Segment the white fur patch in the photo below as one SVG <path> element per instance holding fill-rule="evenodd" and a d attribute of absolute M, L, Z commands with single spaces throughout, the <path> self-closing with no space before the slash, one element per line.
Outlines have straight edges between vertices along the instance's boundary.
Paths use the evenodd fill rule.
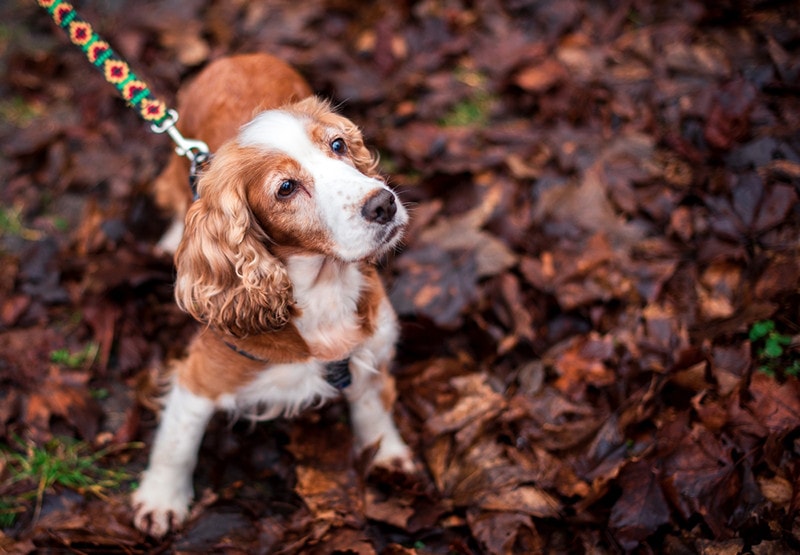
<path fill-rule="evenodd" d="M 328 261 L 321 255 L 291 256 L 287 262 L 287 269 L 293 285 L 293 292 L 297 306 L 301 311 L 301 316 L 293 322 L 309 345 L 322 347 L 326 350 L 334 348 L 343 336 L 355 335 L 360 325 L 357 314 L 357 306 L 363 284 L 363 276 L 356 265 L 342 265 Z M 335 274 L 331 276 L 320 275 L 325 272 Z"/>
<path fill-rule="evenodd" d="M 252 420 L 269 420 L 280 416 L 293 417 L 297 415 L 303 410 L 312 406 L 319 406 L 338 395 L 339 391 L 326 381 L 324 365 L 317 361 L 302 363 L 272 365 L 251 382 L 242 388 L 235 394 L 222 396 L 218 401 L 219 407 L 227 410 L 235 416 Z"/>
<path fill-rule="evenodd" d="M 171 254 L 175 253 L 181 240 L 184 230 L 184 225 L 183 216 L 175 216 L 172 220 L 167 230 L 157 244 L 157 248 L 166 253 Z"/>

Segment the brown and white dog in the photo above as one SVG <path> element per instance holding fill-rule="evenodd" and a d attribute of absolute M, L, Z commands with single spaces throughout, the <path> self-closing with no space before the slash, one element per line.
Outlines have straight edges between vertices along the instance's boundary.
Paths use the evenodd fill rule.
<path fill-rule="evenodd" d="M 175 158 L 156 182 L 157 200 L 180 216 L 186 211 L 185 228 L 176 223 L 161 244 L 168 250 L 180 235 L 175 258 L 177 270 L 176 297 L 179 306 L 205 325 L 188 347 L 188 356 L 175 365 L 173 381 L 141 484 L 133 496 L 136 527 L 158 537 L 184 522 L 193 495 L 192 476 L 205 427 L 216 409 L 256 420 L 296 415 L 300 410 L 343 394 L 349 404 L 355 443 L 360 448 L 377 445 L 374 464 L 413 470 L 412 456 L 390 416 L 396 392 L 388 370 L 398 332 L 396 317 L 372 263 L 398 243 L 408 219 L 406 210 L 376 171 L 376 161 L 365 147 L 360 132 L 351 121 L 331 111 L 329 104 L 310 95 L 309 87 L 295 71 L 271 56 L 260 54 L 225 58 L 209 65 L 179 97 L 183 135 L 206 141 L 215 156 L 198 183 L 199 199 L 192 203 L 187 191 L 187 167 Z"/>

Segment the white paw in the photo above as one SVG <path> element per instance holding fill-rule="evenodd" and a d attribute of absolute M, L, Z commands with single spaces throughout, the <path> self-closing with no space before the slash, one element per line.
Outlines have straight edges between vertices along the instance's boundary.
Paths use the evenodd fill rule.
<path fill-rule="evenodd" d="M 399 470 L 409 474 L 417 472 L 417 467 L 414 462 L 412 453 L 409 447 L 398 437 L 395 438 L 390 435 L 381 440 L 379 447 L 373 458 L 373 466 L 389 470 Z"/>
<path fill-rule="evenodd" d="M 139 530 L 157 538 L 162 537 L 170 531 L 176 530 L 185 520 L 189 511 L 189 505 L 193 496 L 191 482 L 184 479 L 167 479 L 152 471 L 145 472 L 140 487 L 132 494 L 132 504 L 134 511 L 134 524 Z"/>

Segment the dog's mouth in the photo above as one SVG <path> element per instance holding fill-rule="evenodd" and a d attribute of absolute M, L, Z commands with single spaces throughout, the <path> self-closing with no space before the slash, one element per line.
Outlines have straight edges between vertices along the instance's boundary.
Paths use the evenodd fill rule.
<path fill-rule="evenodd" d="M 378 241 L 381 247 L 391 247 L 400 237 L 401 232 L 404 227 L 402 224 L 395 224 L 393 225 L 382 228 Z"/>
<path fill-rule="evenodd" d="M 383 244 L 387 244 L 391 242 L 398 234 L 400 232 L 401 226 L 395 225 L 388 229 L 384 229 L 383 236 L 380 241 Z"/>
<path fill-rule="evenodd" d="M 375 260 L 383 255 L 393 248 L 400 240 L 402 236 L 402 232 L 405 226 L 396 222 L 395 224 L 385 226 L 381 228 L 377 232 L 374 239 L 374 247 L 371 252 L 363 259 L 368 260 Z"/>

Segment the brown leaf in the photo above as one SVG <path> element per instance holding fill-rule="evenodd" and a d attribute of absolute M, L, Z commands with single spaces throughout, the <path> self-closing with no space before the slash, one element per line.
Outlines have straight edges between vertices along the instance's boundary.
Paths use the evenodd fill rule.
<path fill-rule="evenodd" d="M 93 300 L 86 304 L 84 308 L 84 319 L 91 327 L 93 331 L 95 340 L 100 347 L 97 365 L 102 372 L 107 368 L 115 335 L 115 330 L 117 321 L 121 315 L 121 311 L 118 306 L 107 301 Z"/>
<path fill-rule="evenodd" d="M 473 535 L 480 543 L 485 552 L 494 555 L 509 555 L 513 553 L 540 553 L 544 545 L 530 516 L 515 512 L 486 512 L 470 511 L 467 515 L 467 520 Z"/>
<path fill-rule="evenodd" d="M 757 482 L 760 490 L 763 496 L 772 503 L 779 507 L 785 507 L 792 501 L 794 494 L 794 489 L 792 483 L 788 480 L 780 476 L 767 477 L 766 476 L 757 478 Z"/>
<path fill-rule="evenodd" d="M 210 508 L 202 511 L 181 534 L 175 545 L 175 551 L 193 553 L 210 552 L 217 551 L 220 546 L 229 545 L 236 545 L 242 549 L 256 541 L 258 537 L 250 521 L 244 514 Z"/>
<path fill-rule="evenodd" d="M 733 207 L 736 214 L 741 220 L 745 228 L 751 228 L 754 222 L 756 213 L 758 209 L 760 201 L 764 192 L 764 182 L 758 174 L 751 172 L 740 177 L 732 189 Z"/>
<path fill-rule="evenodd" d="M 755 104 L 757 93 L 756 88 L 748 81 L 740 78 L 723 85 L 715 96 L 714 103 L 709 114 L 704 133 L 706 139 L 712 146 L 722 149 L 729 149 L 737 141 L 744 137 L 749 129 L 749 116 Z"/>
<path fill-rule="evenodd" d="M 529 92 L 542 93 L 555 86 L 565 77 L 566 73 L 563 66 L 556 59 L 548 58 L 540 63 L 526 67 L 519 72 L 514 79 L 514 82 L 523 89 Z"/>
<path fill-rule="evenodd" d="M 597 387 L 608 385 L 614 381 L 615 376 L 612 370 L 606 366 L 605 362 L 613 357 L 614 351 L 612 338 L 601 338 L 597 334 L 593 334 L 588 337 L 581 337 L 577 336 L 549 351 L 543 358 L 546 363 L 551 363 L 559 377 L 553 385 L 572 399 L 581 399 L 588 384 Z"/>
<path fill-rule="evenodd" d="M 725 402 L 718 399 L 712 398 L 708 395 L 706 390 L 699 393 L 692 398 L 692 406 L 703 424 L 713 432 L 718 432 L 729 423 L 729 416 Z"/>
<path fill-rule="evenodd" d="M 174 28 L 163 33 L 161 37 L 161 41 L 163 45 L 174 50 L 179 61 L 186 66 L 193 66 L 198 65 L 208 59 L 210 52 L 210 48 L 207 42 L 202 36 L 202 30 L 199 20 L 187 20 L 180 28 Z"/>
<path fill-rule="evenodd" d="M 296 470 L 297 478 L 296 492 L 306 504 L 316 520 L 325 521 L 337 526 L 347 522 L 358 523 L 358 515 L 363 514 L 363 508 L 359 497 L 348 495 L 353 485 L 353 477 L 330 471 L 320 470 L 316 468 L 307 466 L 298 466 Z"/>
<path fill-rule="evenodd" d="M 482 278 L 496 275 L 506 270 L 516 262 L 516 257 L 504 243 L 481 229 L 498 208 L 502 199 L 503 189 L 501 184 L 489 185 L 483 193 L 480 203 L 465 213 L 454 217 L 442 218 L 420 234 L 419 240 L 423 244 L 431 244 L 448 251 L 457 252 L 466 251 L 475 253 L 478 277 Z"/>
<path fill-rule="evenodd" d="M 71 424 L 84 439 L 92 440 L 97 434 L 101 412 L 100 408 L 90 395 L 86 385 L 89 375 L 84 373 L 62 371 L 53 365 L 50 370 L 50 375 L 47 381 L 38 392 L 32 393 L 28 403 L 38 404 L 33 399 L 41 399 L 41 406 L 46 407 L 47 421 L 40 420 L 39 424 L 44 426 L 41 431 L 45 434 L 49 432 L 49 423 L 50 415 L 59 416 Z M 38 414 L 39 419 L 45 419 L 45 412 Z"/>
<path fill-rule="evenodd" d="M 408 499 L 404 499 L 399 496 L 386 496 L 380 495 L 378 491 L 372 488 L 368 488 L 366 493 L 365 502 L 365 513 L 366 517 L 372 520 L 388 523 L 400 529 L 407 529 L 409 520 L 413 515 L 415 511 Z"/>
<path fill-rule="evenodd" d="M 547 385 L 541 393 L 532 398 L 516 395 L 512 399 L 515 408 L 525 414 L 528 419 L 518 422 L 521 427 L 520 433 L 527 441 L 544 449 L 555 451 L 568 449 L 587 441 L 594 435 L 605 419 L 600 417 L 596 409 L 584 403 L 573 402 L 554 388 Z"/>
<path fill-rule="evenodd" d="M 558 516 L 562 505 L 554 497 L 537 487 L 521 485 L 508 490 L 492 491 L 480 499 L 478 505 L 485 510 L 519 512 L 542 518 Z"/>
<path fill-rule="evenodd" d="M 29 539 L 18 541 L 11 537 L 0 531 L 0 549 L 4 554 L 11 555 L 27 555 L 31 553 L 35 553 L 38 549 L 33 540 Z"/>
<path fill-rule="evenodd" d="M 649 461 L 641 460 L 624 466 L 616 483 L 621 489 L 621 495 L 612 508 L 609 523 L 617 540 L 624 549 L 632 550 L 670 520 L 670 510 L 658 480 L 658 473 Z"/>
<path fill-rule="evenodd" d="M 771 299 L 782 293 L 794 290 L 800 278 L 800 260 L 793 254 L 786 255 L 780 254 L 776 254 L 769 262 L 766 268 L 755 284 L 755 294 L 756 298 L 766 300 Z"/>
<path fill-rule="evenodd" d="M 795 188 L 791 186 L 778 184 L 773 186 L 768 189 L 766 194 L 762 199 L 754 225 L 755 230 L 761 232 L 765 231 L 783 222 L 795 208 L 798 200 L 798 196 Z"/>
<path fill-rule="evenodd" d="M 734 390 L 745 376 L 750 366 L 751 359 L 750 348 L 750 344 L 744 343 L 740 345 L 722 346 L 715 346 L 712 353 L 711 364 L 711 371 L 718 384 L 718 391 L 721 396 L 726 396 Z"/>
<path fill-rule="evenodd" d="M 65 546 L 75 543 L 84 543 L 96 546 L 98 550 L 130 549 L 141 542 L 142 535 L 130 525 L 130 509 L 125 495 L 117 495 L 106 498 L 80 502 L 66 494 L 58 496 L 50 501 L 52 510 L 43 510 L 41 519 L 35 523 L 30 536 L 39 540 L 55 541 Z"/>
<path fill-rule="evenodd" d="M 724 261 L 720 261 L 709 266 L 702 274 L 697 289 L 697 293 L 703 318 L 710 320 L 718 318 L 726 318 L 732 316 L 736 308 L 735 302 L 740 291 L 743 270 L 740 265 Z"/>
<path fill-rule="evenodd" d="M 585 458 L 576 464 L 576 470 L 583 478 L 596 482 L 610 482 L 616 478 L 620 470 L 628 461 L 628 447 L 622 434 L 619 418 L 612 414 L 607 418 L 594 437 L 586 452 Z"/>
<path fill-rule="evenodd" d="M 463 312 L 476 299 L 477 267 L 474 251 L 447 251 L 435 245 L 428 246 L 408 251 L 398 259 L 396 266 L 400 273 L 391 294 L 392 304 L 400 315 L 414 316 L 418 315 L 427 317 L 439 326 L 447 329 L 456 327 L 461 324 Z"/>
<path fill-rule="evenodd" d="M 499 276 L 499 284 L 502 306 L 495 307 L 495 311 L 502 319 L 504 325 L 510 328 L 510 335 L 500 343 L 499 349 L 501 354 L 511 349 L 521 341 L 533 342 L 536 335 L 534 328 L 533 316 L 527 306 L 518 279 L 513 274 L 507 273 Z"/>
<path fill-rule="evenodd" d="M 762 373 L 753 374 L 749 389 L 752 399 L 746 403 L 748 409 L 758 421 L 764 425 L 770 432 L 780 435 L 786 434 L 800 425 L 800 383 L 796 380 L 788 380 L 784 383 L 779 383 L 774 379 Z"/>
<path fill-rule="evenodd" d="M 488 385 L 485 374 L 472 374 L 465 376 L 460 376 L 452 379 L 451 382 L 457 394 L 456 403 L 450 408 L 435 415 L 425 422 L 426 432 L 435 437 L 445 433 L 461 430 L 470 424 L 487 422 L 493 419 L 505 406 L 505 399 Z"/>
<path fill-rule="evenodd" d="M 731 533 L 727 526 L 729 511 L 725 510 L 741 491 L 741 480 L 731 453 L 732 447 L 725 444 L 705 428 L 695 425 L 687 433 L 685 429 L 686 422 L 682 419 L 675 422 L 666 432 L 678 435 L 665 435 L 665 441 L 668 437 L 675 450 L 663 458 L 661 483 L 667 497 L 683 518 L 689 518 L 695 514 L 701 515 L 712 530 L 719 536 Z"/>
<path fill-rule="evenodd" d="M 12 295 L 3 300 L 0 306 L 0 323 L 7 327 L 13 326 L 31 304 L 31 298 L 27 295 Z"/>

